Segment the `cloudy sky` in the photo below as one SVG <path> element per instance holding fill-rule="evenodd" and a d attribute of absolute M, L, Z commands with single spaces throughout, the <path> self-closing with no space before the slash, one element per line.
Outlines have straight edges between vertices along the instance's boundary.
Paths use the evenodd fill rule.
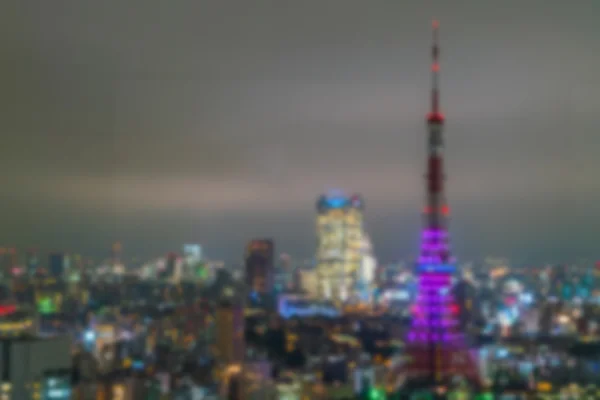
<path fill-rule="evenodd" d="M 244 242 L 251 237 L 275 237 L 278 250 L 304 257 L 314 253 L 314 205 L 317 194 L 335 188 L 365 195 L 367 226 L 381 260 L 410 256 L 416 252 L 423 187 L 425 136 L 424 116 L 428 107 L 430 19 L 440 19 L 442 52 L 442 104 L 447 117 L 448 196 L 453 216 L 451 230 L 458 259 L 470 259 L 489 254 L 535 261 L 564 261 L 579 257 L 599 257 L 600 216 L 600 135 L 598 131 L 600 38 L 596 20 L 600 12 L 598 1 L 387 1 L 382 0 L 222 1 L 27 1 L 6 0 L 0 6 L 0 120 L 1 244 L 73 250 L 96 256 L 107 254 L 111 241 L 122 240 L 126 254 L 148 256 L 180 248 L 182 242 L 201 242 L 210 256 L 234 261 L 240 259 Z"/>

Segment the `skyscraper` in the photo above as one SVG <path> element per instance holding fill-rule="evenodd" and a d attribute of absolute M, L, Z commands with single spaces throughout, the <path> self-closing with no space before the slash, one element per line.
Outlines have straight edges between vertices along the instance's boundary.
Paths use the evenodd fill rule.
<path fill-rule="evenodd" d="M 49 253 L 48 266 L 48 271 L 50 276 L 56 279 L 62 278 L 65 272 L 66 256 L 64 253 L 60 252 Z"/>
<path fill-rule="evenodd" d="M 321 298 L 344 301 L 355 291 L 359 277 L 362 259 L 363 237 L 363 222 L 364 200 L 358 195 L 347 196 L 338 192 L 332 192 L 320 197 L 317 202 L 317 220 L 316 224 L 317 244 L 316 262 L 320 286 L 319 290 Z"/>
<path fill-rule="evenodd" d="M 249 242 L 246 248 L 245 257 L 245 278 L 246 284 L 250 292 L 254 295 L 264 296 L 272 293 L 274 286 L 274 242 L 270 239 L 256 239 Z"/>
<path fill-rule="evenodd" d="M 427 203 L 424 210 L 424 227 L 421 239 L 421 251 L 416 265 L 418 276 L 418 292 L 417 301 L 414 307 L 412 328 L 408 337 L 408 352 L 411 357 L 408 372 L 411 377 L 423 378 L 430 383 L 436 383 L 456 375 L 477 379 L 477 370 L 464 342 L 464 338 L 459 329 L 457 317 L 459 309 L 453 298 L 451 289 L 452 278 L 456 271 L 455 261 L 450 252 L 447 222 L 449 211 L 444 194 L 443 149 L 442 135 L 444 120 L 439 105 L 438 23 L 434 21 L 433 25 L 431 110 L 427 117 L 428 137 L 428 153 L 426 183 L 426 195 Z"/>
<path fill-rule="evenodd" d="M 111 265 L 114 266 L 121 263 L 122 246 L 120 242 L 114 242 L 111 247 Z"/>
<path fill-rule="evenodd" d="M 122 276 L 125 272 L 125 268 L 123 264 L 122 257 L 122 246 L 120 242 L 115 242 L 111 247 L 111 251 L 110 266 L 111 272 L 116 276 Z"/>
<path fill-rule="evenodd" d="M 158 277 L 160 279 L 167 280 L 172 279 L 176 271 L 177 258 L 178 258 L 177 254 L 173 252 L 169 252 L 165 259 L 165 266 L 163 270 L 159 272 Z"/>
<path fill-rule="evenodd" d="M 186 263 L 192 265 L 200 262 L 203 258 L 202 246 L 198 244 L 185 244 L 183 247 L 183 256 Z"/>
<path fill-rule="evenodd" d="M 372 301 L 372 294 L 375 282 L 377 265 L 377 261 L 373 254 L 373 250 L 370 238 L 366 235 L 363 236 L 363 244 L 361 250 L 361 264 L 357 288 L 362 302 L 368 302 Z"/>
<path fill-rule="evenodd" d="M 26 263 L 25 267 L 28 275 L 31 276 L 35 276 L 37 272 L 39 265 L 39 261 L 37 251 L 36 249 L 29 249 L 26 253 Z"/>
<path fill-rule="evenodd" d="M 5 278 L 11 277 L 13 274 L 13 268 L 17 266 L 17 253 L 15 248 L 0 248 L 0 268 L 2 273 Z"/>
<path fill-rule="evenodd" d="M 245 356 L 244 323 L 244 302 L 240 294 L 235 287 L 225 286 L 219 296 L 216 313 L 216 345 L 219 360 L 226 366 L 243 363 Z"/>

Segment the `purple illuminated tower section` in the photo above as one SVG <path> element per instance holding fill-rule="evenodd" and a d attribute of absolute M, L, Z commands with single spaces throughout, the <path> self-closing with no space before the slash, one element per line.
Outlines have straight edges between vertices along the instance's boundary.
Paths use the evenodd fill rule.
<path fill-rule="evenodd" d="M 440 109 L 439 92 L 439 70 L 438 22 L 434 20 L 433 24 L 431 109 L 427 117 L 428 138 L 427 147 L 428 152 L 426 182 L 426 204 L 423 212 L 424 220 L 424 228 L 422 233 L 420 254 L 416 266 L 418 277 L 418 295 L 413 310 L 413 323 L 408 336 L 407 349 L 411 360 L 407 366 L 408 376 L 424 378 L 433 382 L 439 382 L 456 375 L 460 375 L 475 380 L 477 376 L 476 365 L 465 345 L 463 336 L 459 330 L 457 316 L 459 309 L 453 298 L 451 289 L 452 277 L 455 271 L 455 261 L 450 252 L 447 224 L 449 211 L 444 194 L 443 147 L 443 128 L 445 119 Z"/>

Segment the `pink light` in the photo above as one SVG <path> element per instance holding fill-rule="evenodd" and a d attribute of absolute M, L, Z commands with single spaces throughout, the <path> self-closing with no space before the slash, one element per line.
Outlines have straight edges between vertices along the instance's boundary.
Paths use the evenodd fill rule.
<path fill-rule="evenodd" d="M 450 284 L 451 281 L 441 280 L 437 280 L 439 281 L 423 281 L 419 282 L 419 286 L 421 289 L 428 290 L 434 290 L 438 291 L 446 287 Z"/>
<path fill-rule="evenodd" d="M 451 276 L 448 274 L 442 273 L 442 274 L 430 272 L 423 272 L 420 277 L 420 281 L 427 282 L 446 282 L 451 281 Z"/>
<path fill-rule="evenodd" d="M 0 306 L 0 316 L 4 316 L 15 313 L 17 309 L 17 308 L 15 305 L 4 305 Z"/>

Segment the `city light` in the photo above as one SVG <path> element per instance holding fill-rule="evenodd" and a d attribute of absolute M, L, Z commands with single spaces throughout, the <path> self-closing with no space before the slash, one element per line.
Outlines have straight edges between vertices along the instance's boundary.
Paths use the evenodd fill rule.
<path fill-rule="evenodd" d="M 3 111 L 3 241 L 0 245 L 0 400 L 135 399 L 326 400 L 361 399 L 491 400 L 497 398 L 600 399 L 600 263 L 598 259 L 599 139 L 596 133 L 598 35 L 593 32 L 597 6 L 566 3 L 541 9 L 516 3 L 499 13 L 480 6 L 452 14 L 448 37 L 453 53 L 447 94 L 438 20 L 432 21 L 428 51 L 415 51 L 417 23 L 431 7 L 384 2 L 340 7 L 325 5 L 274 8 L 256 4 L 212 4 L 199 8 L 145 6 L 127 9 L 85 3 L 73 9 L 51 5 L 6 14 L 2 35 L 6 60 Z M 346 184 L 365 195 L 323 188 Z M 411 56 L 429 58 L 417 71 Z M 447 116 L 452 123 L 450 135 L 445 132 Z"/>
<path fill-rule="evenodd" d="M 369 391 L 368 395 L 368 399 L 371 400 L 383 400 L 387 399 L 386 392 L 380 389 L 372 388 Z"/>

